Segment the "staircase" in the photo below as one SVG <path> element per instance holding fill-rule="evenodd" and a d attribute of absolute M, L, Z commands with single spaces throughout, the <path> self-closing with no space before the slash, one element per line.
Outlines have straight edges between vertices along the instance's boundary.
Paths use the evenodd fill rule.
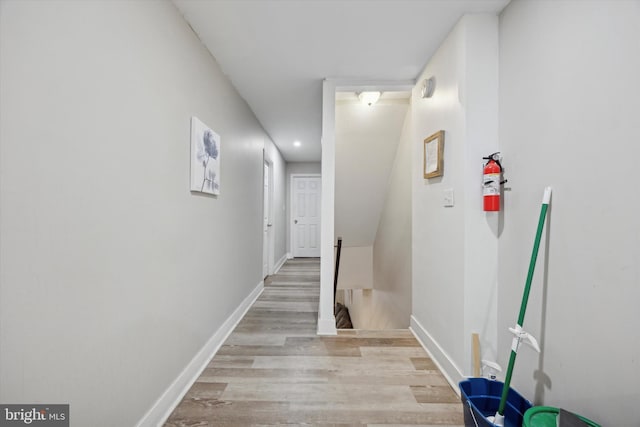
<path fill-rule="evenodd" d="M 353 327 L 349 313 L 348 309 L 345 305 L 336 302 L 336 297 L 338 281 L 340 260 L 342 244 L 342 238 L 338 236 L 337 246 L 336 244 L 337 251 L 335 261 L 334 286 L 334 313 L 336 321 L 336 329 L 353 329 Z"/>
<path fill-rule="evenodd" d="M 336 329 L 353 329 L 353 327 L 349 313 L 348 308 L 344 305 L 337 302 L 335 311 L 336 325 Z"/>

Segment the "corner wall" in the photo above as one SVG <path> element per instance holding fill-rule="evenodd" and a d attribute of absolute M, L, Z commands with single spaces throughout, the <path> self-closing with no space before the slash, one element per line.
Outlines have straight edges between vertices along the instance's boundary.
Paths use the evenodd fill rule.
<path fill-rule="evenodd" d="M 412 105 L 414 136 L 412 162 L 412 312 L 411 326 L 454 384 L 471 372 L 470 333 L 479 331 L 484 358 L 491 359 L 496 347 L 496 283 L 498 216 L 482 212 L 481 190 L 482 156 L 497 151 L 498 17 L 491 15 L 467 15 L 460 20 L 428 63 L 413 92 Z M 423 140 L 439 130 L 445 130 L 443 177 L 423 179 Z M 419 88 L 423 80 L 433 75 L 436 79 L 436 88 L 432 98 L 422 100 Z M 454 207 L 443 207 L 443 191 L 451 189 L 454 193 Z"/>
<path fill-rule="evenodd" d="M 412 145 L 414 138 L 413 131 L 412 114 L 409 108 L 405 117 L 386 191 L 385 197 L 373 247 L 373 306 L 371 327 L 384 328 L 408 328 L 410 321 L 412 299 L 411 280 L 412 258 L 411 247 L 412 243 L 411 204 L 412 199 L 411 184 Z"/>
<path fill-rule="evenodd" d="M 72 425 L 127 426 L 135 425 L 247 296 L 261 284 L 262 236 L 262 159 L 267 135 L 221 70 L 170 2 L 81 2 L 1 1 L 0 6 L 0 340 L 0 401 L 4 403 L 68 402 L 71 406 Z M 190 119 L 194 114 L 221 135 L 221 192 L 219 198 L 189 193 Z"/>
<path fill-rule="evenodd" d="M 500 19 L 500 144 L 508 161 L 509 181 L 514 190 L 506 195 L 504 231 L 500 240 L 499 343 L 501 361 L 505 367 L 511 338 L 505 328 L 514 325 L 526 276 L 544 186 L 553 186 L 552 200 L 525 319 L 525 329 L 537 336 L 543 351 L 539 356 L 526 346 L 519 352 L 512 385 L 536 403 L 563 407 L 582 414 L 605 426 L 638 426 L 639 415 L 637 373 L 640 368 L 640 336 L 635 328 L 640 324 L 638 305 L 640 296 L 640 192 L 637 187 L 640 129 L 638 118 L 640 110 L 640 3 L 636 1 L 544 2 L 514 0 L 504 11 Z"/>

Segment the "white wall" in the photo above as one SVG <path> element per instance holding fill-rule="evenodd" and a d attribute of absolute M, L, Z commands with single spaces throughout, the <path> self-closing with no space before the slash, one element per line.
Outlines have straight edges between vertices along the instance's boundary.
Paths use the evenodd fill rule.
<path fill-rule="evenodd" d="M 0 237 L 0 399 L 3 403 L 70 402 L 73 425 L 130 426 L 137 422 L 241 302 L 261 281 L 262 156 L 268 135 L 170 2 L 78 2 L 4 1 L 0 3 Z M 218 198 L 189 193 L 189 121 L 194 114 L 221 134 L 221 193 Z"/>
<path fill-rule="evenodd" d="M 526 276 L 544 185 L 553 185 L 552 203 L 525 320 L 525 328 L 537 336 L 544 352 L 539 356 L 526 348 L 518 353 L 513 385 L 536 402 L 569 408 L 607 426 L 637 426 L 640 414 L 637 374 L 640 367 L 640 336 L 635 329 L 640 322 L 638 303 L 640 297 L 640 193 L 637 187 L 640 129 L 638 118 L 640 110 L 640 5 L 639 1 L 543 2 L 515 0 L 505 9 L 500 20 L 500 143 L 507 159 L 511 192 L 506 196 L 504 231 L 500 239 L 499 336 L 501 362 L 506 363 L 510 341 L 506 328 L 515 322 Z"/>
<path fill-rule="evenodd" d="M 338 289 L 371 289 L 377 286 L 372 292 L 353 292 L 354 297 L 347 303 L 355 328 L 371 329 L 408 327 L 411 308 L 411 244 L 410 234 L 411 198 L 410 171 L 411 145 L 406 122 L 410 103 L 406 97 L 397 97 L 399 92 L 384 92 L 379 102 L 369 107 L 359 102 L 352 91 L 342 93 L 341 99 L 336 102 L 336 150 L 335 235 L 343 238 Z M 406 144 L 402 151 L 398 148 L 401 139 Z M 374 261 L 374 243 L 377 247 Z"/>
<path fill-rule="evenodd" d="M 385 310 L 374 317 L 386 328 L 408 328 L 412 304 L 411 295 L 412 247 L 411 226 L 411 175 L 413 128 L 410 111 L 408 111 L 402 129 L 387 187 L 385 197 L 373 247 L 373 278 L 374 298 Z"/>
<path fill-rule="evenodd" d="M 470 374 L 473 367 L 471 337 L 472 333 L 480 333 L 481 358 L 495 361 L 497 356 L 497 287 L 498 241 L 502 218 L 500 213 L 483 211 L 482 188 L 481 182 L 484 157 L 499 150 L 498 143 L 498 62 L 499 43 L 498 18 L 490 14 L 464 17 L 465 31 L 465 78 L 462 93 L 462 100 L 466 108 L 465 116 L 466 130 L 464 173 L 465 188 L 463 193 L 465 214 L 465 283 L 464 308 L 465 328 L 463 339 L 465 356 L 462 367 L 464 374 Z"/>
<path fill-rule="evenodd" d="M 321 142 L 322 146 L 321 173 L 322 177 L 321 182 L 322 189 L 321 202 L 321 245 L 320 280 L 320 293 L 318 315 L 318 326 L 317 331 L 319 335 L 333 335 L 337 334 L 334 313 L 334 249 L 335 175 L 335 103 L 336 81 L 324 80 L 323 85 L 322 112 L 322 133 Z"/>
<path fill-rule="evenodd" d="M 388 180 L 384 190 L 384 199 L 373 247 L 345 248 L 344 266 L 341 260 L 339 288 L 372 288 L 347 290 L 346 301 L 354 328 L 361 329 L 390 329 L 405 328 L 409 327 L 412 304 L 411 294 L 412 290 L 411 215 L 411 172 L 413 136 L 413 124 L 408 110 L 402 127 Z M 348 256 L 353 254 L 354 249 L 359 256 L 358 262 L 348 260 Z"/>
<path fill-rule="evenodd" d="M 287 176 L 294 174 L 303 174 L 308 173 L 313 174 L 317 174 L 321 173 L 321 162 L 288 162 L 286 166 L 286 170 Z"/>
<path fill-rule="evenodd" d="M 336 170 L 335 207 L 335 237 L 341 236 L 346 247 L 369 247 L 373 245 L 385 198 L 403 123 L 409 107 L 407 99 L 396 99 L 386 100 L 382 99 L 370 107 L 359 102 L 337 102 L 335 108 L 335 125 L 336 143 L 335 166 Z"/>
<path fill-rule="evenodd" d="M 341 250 L 341 254 L 339 270 L 338 284 L 338 288 L 343 289 L 369 289 L 373 287 L 373 246 L 355 247 L 347 247 L 343 246 Z"/>
<path fill-rule="evenodd" d="M 286 194 L 285 212 L 286 220 L 286 252 L 288 256 L 291 256 L 292 251 L 291 246 L 291 215 L 290 211 L 291 199 L 291 176 L 294 174 L 321 174 L 321 162 L 288 162 L 286 165 L 286 178 L 285 176 Z"/>
<path fill-rule="evenodd" d="M 414 132 L 412 174 L 412 276 L 412 327 L 455 383 L 471 370 L 471 332 L 480 332 L 483 357 L 490 359 L 495 355 L 497 318 L 496 313 L 496 279 L 498 216 L 482 212 L 481 195 L 481 170 L 482 156 L 497 150 L 497 108 L 498 18 L 491 15 L 469 15 L 462 18 L 428 63 L 413 92 L 412 119 Z M 423 180 L 423 139 L 440 130 L 445 130 L 443 177 Z M 432 98 L 421 99 L 419 89 L 422 79 L 435 75 L 436 89 Z M 453 207 L 443 207 L 443 190 L 453 189 L 455 203 Z"/>
<path fill-rule="evenodd" d="M 415 136 L 412 159 L 412 272 L 413 279 L 412 292 L 412 316 L 428 331 L 432 338 L 456 361 L 463 360 L 464 258 L 464 227 L 463 206 L 460 202 L 453 208 L 441 208 L 441 191 L 449 187 L 461 193 L 463 186 L 463 172 L 459 166 L 463 161 L 462 147 L 464 142 L 464 110 L 458 99 L 458 87 L 464 64 L 464 41 L 462 27 L 459 23 L 427 64 L 428 73 L 437 76 L 437 87 L 432 99 L 425 100 L 415 96 L 412 102 L 412 121 L 415 125 Z M 441 129 L 445 131 L 444 160 L 444 177 L 428 180 L 423 180 L 423 139 Z"/>

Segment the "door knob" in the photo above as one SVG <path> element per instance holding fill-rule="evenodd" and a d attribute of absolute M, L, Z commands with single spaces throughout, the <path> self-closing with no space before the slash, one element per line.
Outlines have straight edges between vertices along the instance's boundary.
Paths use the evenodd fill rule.
<path fill-rule="evenodd" d="M 295 221 L 294 219 L 294 224 L 297 224 L 298 222 L 297 218 Z"/>

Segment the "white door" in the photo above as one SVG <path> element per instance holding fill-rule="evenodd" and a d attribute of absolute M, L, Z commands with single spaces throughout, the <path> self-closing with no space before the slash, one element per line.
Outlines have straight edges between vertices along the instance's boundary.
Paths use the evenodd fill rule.
<path fill-rule="evenodd" d="M 265 161 L 264 166 L 263 186 L 264 190 L 263 195 L 263 277 L 269 276 L 270 264 L 270 243 L 272 223 L 271 222 L 271 193 L 270 182 L 271 180 L 270 167 L 269 163 Z"/>
<path fill-rule="evenodd" d="M 292 209 L 292 245 L 294 257 L 320 257 L 320 213 L 321 191 L 321 178 L 318 176 L 293 176 Z"/>

